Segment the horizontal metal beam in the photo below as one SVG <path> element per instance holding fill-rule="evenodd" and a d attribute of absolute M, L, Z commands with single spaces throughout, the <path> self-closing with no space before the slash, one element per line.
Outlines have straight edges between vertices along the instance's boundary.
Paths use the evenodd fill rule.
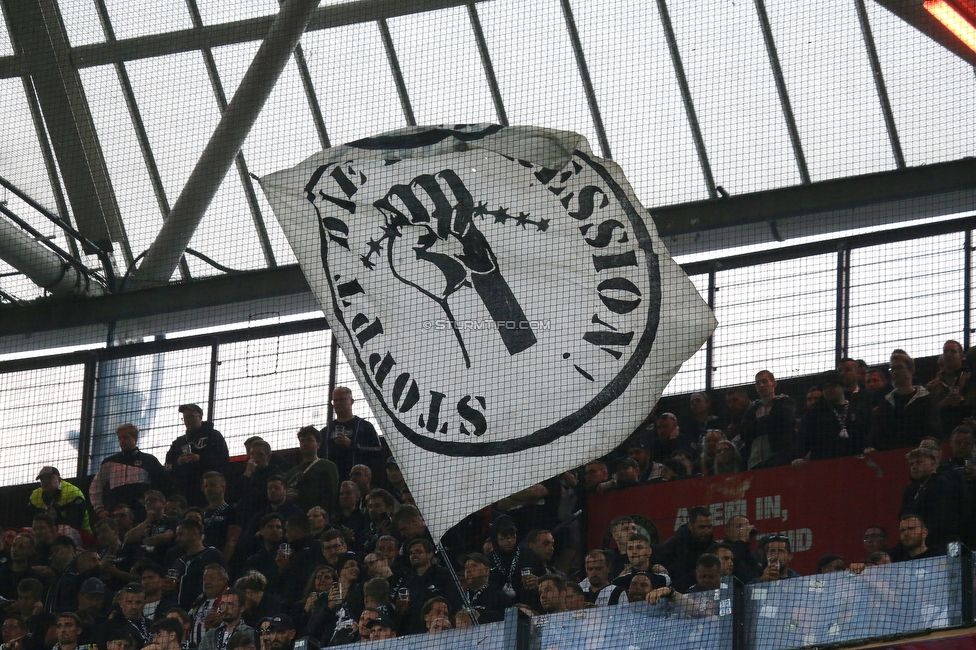
<path fill-rule="evenodd" d="M 864 234 L 778 248 L 771 250 L 732 256 L 718 259 L 682 264 L 682 269 L 689 275 L 697 275 L 715 271 L 727 270 L 802 258 L 816 255 L 836 253 L 840 249 L 854 249 L 923 238 L 976 229 L 976 216 L 959 218 L 936 223 L 905 227 Z"/>
<path fill-rule="evenodd" d="M 118 321 L 155 316 L 309 292 L 308 285 L 298 266 L 287 266 L 266 270 L 225 275 L 213 278 L 88 299 L 81 298 L 43 299 L 22 307 L 8 306 L 0 307 L 0 336 L 18 335 L 92 325 L 107 325 Z"/>
<path fill-rule="evenodd" d="M 229 275 L 120 294 L 87 299 L 71 298 L 49 299 L 22 306 L 0 306 L 0 337 L 96 325 L 106 325 L 119 321 L 214 309 L 222 306 L 294 295 L 309 295 L 308 305 L 315 305 L 306 280 L 297 264 L 276 268 Z M 842 247 L 856 248 L 932 236 L 976 228 L 976 217 L 966 217 L 933 224 L 900 228 L 856 236 L 781 248 L 773 250 L 681 265 L 687 274 L 694 275 L 833 252 Z"/>
<path fill-rule="evenodd" d="M 829 180 L 803 185 L 650 209 L 661 236 L 672 236 L 772 221 L 791 217 L 849 209 L 901 200 L 976 189 L 976 159 L 969 158 L 955 161 Z"/>
<path fill-rule="evenodd" d="M 116 322 L 198 312 L 204 321 L 208 313 L 223 308 L 222 317 L 226 323 L 238 314 L 239 321 L 247 320 L 247 313 L 228 311 L 236 305 L 293 296 L 292 314 L 301 308 L 315 309 L 315 301 L 299 268 L 293 265 L 211 278 L 96 298 L 48 298 L 24 305 L 0 307 L 0 337 L 106 325 Z M 652 210 L 659 233 L 667 240 L 683 237 L 694 238 L 694 232 L 751 228 L 778 219 L 782 230 L 789 230 L 798 213 L 809 215 L 817 208 L 838 211 L 852 202 L 874 201 L 904 194 L 932 196 L 937 203 L 940 190 L 959 190 L 976 185 L 976 160 L 964 160 L 789 188 L 751 195 L 743 195 Z M 774 261 L 835 250 L 839 242 L 869 245 L 934 235 L 976 227 L 971 217 L 926 225 L 894 229 L 852 238 L 846 238 L 687 265 L 689 274 L 705 273 L 711 268 L 726 268 Z M 976 202 L 967 209 L 976 210 Z"/>
<path fill-rule="evenodd" d="M 264 39 L 276 16 L 270 15 L 255 18 L 108 42 L 97 43 L 71 48 L 71 54 L 76 67 L 81 68 L 166 55 Z M 360 0 L 353 2 L 318 8 L 305 31 L 313 31 L 368 22 L 465 5 L 469 0 Z M 0 78 L 22 76 L 27 63 L 19 56 L 0 57 Z"/>
<path fill-rule="evenodd" d="M 231 331 L 170 339 L 161 339 L 94 350 L 87 350 L 62 354 L 0 362 L 0 373 L 42 369 L 82 363 L 95 359 L 102 361 L 204 347 L 214 343 L 225 344 L 330 329 L 325 318 L 314 318 L 305 320 L 240 329 Z"/>

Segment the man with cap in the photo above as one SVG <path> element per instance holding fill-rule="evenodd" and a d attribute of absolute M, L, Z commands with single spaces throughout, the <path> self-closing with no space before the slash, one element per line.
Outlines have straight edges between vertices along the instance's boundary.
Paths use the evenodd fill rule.
<path fill-rule="evenodd" d="M 29 513 L 32 517 L 36 514 L 46 512 L 54 516 L 58 525 L 66 525 L 91 536 L 92 532 L 89 521 L 88 504 L 84 495 L 80 489 L 68 482 L 62 480 L 58 469 L 51 466 L 45 466 L 40 471 L 36 478 L 42 484 L 31 493 L 29 501 Z"/>
<path fill-rule="evenodd" d="M 63 535 L 55 538 L 51 547 L 51 562 L 48 568 L 53 574 L 48 576 L 45 602 L 45 611 L 54 614 L 74 610 L 77 606 L 77 597 L 83 580 L 77 569 L 76 560 L 76 545 L 73 539 Z"/>
<path fill-rule="evenodd" d="M 262 645 L 263 650 L 289 650 L 293 647 L 296 630 L 291 617 L 285 614 L 274 615 L 261 620 L 258 625 L 259 629 L 265 626 L 261 624 L 267 622 L 266 631 L 263 631 L 263 635 L 266 635 Z"/>
<path fill-rule="evenodd" d="M 99 578 L 91 577 L 83 581 L 78 597 L 78 607 L 75 613 L 80 617 L 84 628 L 81 638 L 82 643 L 94 643 L 96 630 L 105 624 L 107 619 L 106 596 L 108 591 L 105 585 Z"/>
<path fill-rule="evenodd" d="M 640 469 L 637 461 L 631 457 L 627 456 L 617 461 L 615 473 L 611 479 L 599 485 L 597 489 L 597 493 L 605 493 L 623 489 L 635 486 L 639 484 Z"/>
<path fill-rule="evenodd" d="M 405 503 L 404 499 L 404 495 L 409 494 L 410 490 L 406 483 L 397 461 L 392 456 L 386 460 L 385 467 L 387 488 L 399 503 Z"/>
<path fill-rule="evenodd" d="M 472 553 L 460 558 L 467 589 L 467 600 L 471 607 L 479 613 L 478 618 L 479 623 L 486 623 L 504 620 L 504 610 L 513 605 L 513 601 L 498 587 L 489 583 L 490 561 L 486 556 L 480 553 Z"/>
<path fill-rule="evenodd" d="M 639 440 L 635 440 L 627 446 L 627 455 L 632 459 L 637 462 L 639 471 L 638 478 L 638 483 L 646 483 L 658 478 L 661 474 L 662 464 L 654 460 L 651 453 L 650 446 L 646 443 Z"/>
<path fill-rule="evenodd" d="M 207 505 L 207 500 L 201 489 L 203 475 L 212 470 L 226 475 L 229 459 L 229 455 L 225 440 L 219 431 L 215 430 L 212 422 L 203 420 L 203 409 L 195 404 L 185 404 L 178 407 L 186 429 L 185 434 L 175 439 L 165 457 L 165 468 L 172 473 L 175 492 L 187 498 L 191 506 L 203 507 Z"/>
<path fill-rule="evenodd" d="M 367 626 L 370 631 L 370 635 L 369 640 L 371 641 L 396 638 L 396 629 L 395 624 L 389 616 L 385 615 L 381 615 L 367 623 Z"/>

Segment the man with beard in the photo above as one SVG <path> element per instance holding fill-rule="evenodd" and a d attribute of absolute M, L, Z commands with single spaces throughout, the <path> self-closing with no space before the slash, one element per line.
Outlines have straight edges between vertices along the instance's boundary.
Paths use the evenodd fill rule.
<path fill-rule="evenodd" d="M 406 545 L 407 554 L 410 564 L 411 570 L 404 584 L 408 592 L 407 601 L 397 600 L 397 612 L 403 616 L 407 633 L 421 633 L 427 630 L 422 614 L 423 605 L 429 599 L 436 596 L 444 597 L 450 605 L 452 611 L 457 611 L 461 604 L 461 598 L 449 569 L 433 563 L 435 551 L 433 543 L 429 539 L 422 538 L 413 540 Z"/>
<path fill-rule="evenodd" d="M 907 514 L 900 517 L 899 526 L 900 543 L 890 551 L 891 562 L 897 562 L 938 556 L 943 554 L 942 550 L 927 546 L 928 529 L 923 518 L 913 514 Z"/>
<path fill-rule="evenodd" d="M 281 516 L 276 513 L 272 513 L 264 516 L 260 521 L 260 539 L 261 549 L 256 553 L 250 556 L 244 563 L 243 571 L 245 574 L 252 571 L 256 571 L 262 574 L 268 581 L 273 586 L 277 579 L 278 571 L 276 560 L 279 547 L 284 535 L 284 529 Z"/>
<path fill-rule="evenodd" d="M 178 407 L 186 429 L 185 434 L 177 438 L 172 444 L 165 458 L 165 468 L 172 473 L 175 492 L 185 497 L 191 506 L 203 507 L 208 502 L 201 489 L 202 478 L 205 473 L 215 471 L 225 475 L 228 466 L 229 454 L 224 438 L 214 427 L 212 422 L 203 420 L 203 409 L 195 404 L 185 404 Z"/>
<path fill-rule="evenodd" d="M 384 489 L 377 488 L 370 491 L 366 497 L 366 509 L 369 520 L 369 526 L 362 531 L 357 539 L 360 551 L 364 553 L 370 552 L 375 549 L 376 543 L 380 536 L 393 534 L 394 528 L 392 517 L 396 504 L 394 497 Z"/>
<path fill-rule="evenodd" d="M 713 543 L 712 528 L 712 520 L 710 511 L 705 506 L 694 506 L 689 511 L 689 519 L 687 523 L 680 526 L 674 535 L 661 546 L 662 556 L 661 561 L 672 576 L 679 577 L 692 573 L 695 568 L 697 559 Z"/>
<path fill-rule="evenodd" d="M 529 532 L 526 537 L 526 546 L 523 550 L 518 566 L 518 570 L 521 577 L 518 601 L 527 604 L 537 611 L 540 607 L 538 589 L 539 578 L 546 575 L 554 574 L 561 575 L 551 565 L 551 561 L 554 554 L 554 536 L 547 530 L 537 529 Z"/>
<path fill-rule="evenodd" d="M 235 633 L 242 632 L 253 633 L 253 629 L 244 623 L 241 618 L 246 597 L 243 591 L 233 588 L 223 592 L 218 609 L 221 623 L 216 627 L 208 631 L 199 645 L 199 650 L 226 650 L 228 641 Z"/>
<path fill-rule="evenodd" d="M 263 620 L 269 623 L 262 646 L 262 650 L 292 650 L 294 643 L 294 639 L 296 635 L 296 630 L 291 617 L 285 614 L 280 614 Z"/>

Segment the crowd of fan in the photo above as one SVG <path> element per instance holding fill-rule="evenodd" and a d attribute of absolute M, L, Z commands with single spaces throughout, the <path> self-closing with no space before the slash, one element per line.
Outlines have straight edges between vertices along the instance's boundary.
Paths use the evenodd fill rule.
<path fill-rule="evenodd" d="M 2 650 L 142 650 L 236 650 L 291 650 L 297 638 L 319 647 L 500 621 L 512 605 L 534 614 L 665 599 L 690 615 L 708 614 L 714 600 L 695 601 L 691 594 L 716 589 L 726 575 L 745 582 L 791 579 L 792 548 L 786 536 L 758 537 L 746 516 L 726 521 L 724 540 L 713 540 L 711 513 L 701 505 L 690 509 L 688 522 L 662 544 L 653 543 L 630 516 L 611 521 L 609 548 L 585 550 L 581 517 L 589 496 L 642 484 L 786 465 L 799 469 L 818 460 L 906 447 L 912 481 L 905 487 L 897 547 L 886 549 L 887 532 L 875 525 L 864 531 L 864 557 L 851 564 L 835 554 L 822 557 L 817 571 L 852 570 L 939 554 L 950 541 L 972 542 L 973 430 L 976 395 L 960 344 L 948 340 L 939 359 L 939 374 L 924 386 L 914 382 L 914 361 L 902 350 L 893 351 L 888 367 L 873 369 L 846 358 L 807 394 L 802 416 L 766 370 L 756 374 L 756 401 L 743 388 L 726 391 L 724 421 L 713 414 L 707 394 L 692 394 L 687 419 L 654 411 L 628 442 L 609 456 L 531 487 L 466 518 L 447 534 L 437 550 L 397 465 L 369 422 L 352 414 L 352 392 L 340 386 L 332 395 L 336 417 L 323 431 L 307 426 L 298 432 L 300 463 L 287 469 L 264 439 L 247 439 L 244 473 L 228 484 L 229 453 L 223 438 L 194 403 L 180 406 L 187 433 L 174 441 L 163 462 L 138 449 L 139 429 L 128 423 L 117 428 L 120 451 L 103 461 L 86 494 L 52 467 L 42 468 L 30 499 L 31 527 L 5 529 L 0 556 L 0 606 L 3 610 Z M 950 442 L 951 457 L 939 463 L 945 441 Z"/>

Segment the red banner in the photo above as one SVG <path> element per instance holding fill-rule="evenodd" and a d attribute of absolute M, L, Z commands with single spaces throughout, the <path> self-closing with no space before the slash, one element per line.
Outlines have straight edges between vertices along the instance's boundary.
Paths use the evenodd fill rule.
<path fill-rule="evenodd" d="M 889 532 L 888 547 L 897 544 L 898 515 L 903 487 L 910 481 L 905 453 L 909 450 L 898 450 L 856 457 L 810 463 L 798 471 L 789 466 L 722 476 L 682 480 L 632 488 L 609 494 L 590 497 L 588 511 L 588 539 L 590 548 L 602 548 L 610 520 L 621 515 L 639 515 L 652 520 L 657 527 L 662 542 L 687 520 L 688 509 L 698 505 L 705 505 L 712 511 L 715 539 L 724 539 L 726 522 L 736 515 L 746 515 L 761 534 L 785 533 L 791 541 L 795 553 L 791 567 L 803 575 L 813 573 L 819 558 L 826 553 L 839 553 L 848 563 L 862 559 L 865 554 L 862 543 L 863 532 L 870 525 L 880 525 Z"/>
<path fill-rule="evenodd" d="M 971 634 L 964 635 L 924 640 L 915 640 L 897 644 L 887 645 L 880 645 L 872 646 L 879 649 L 906 650 L 971 650 L 976 647 L 976 637 Z"/>

